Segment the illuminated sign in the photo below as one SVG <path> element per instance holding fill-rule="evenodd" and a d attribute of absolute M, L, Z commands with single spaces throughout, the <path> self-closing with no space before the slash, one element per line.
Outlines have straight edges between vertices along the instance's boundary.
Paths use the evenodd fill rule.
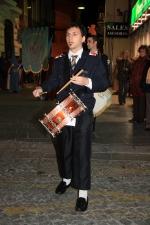
<path fill-rule="evenodd" d="M 106 24 L 106 37 L 121 37 L 126 38 L 128 37 L 128 33 L 129 27 L 127 23 L 119 23 L 113 22 L 109 22 L 107 23 Z"/>
<path fill-rule="evenodd" d="M 150 0 L 138 0 L 132 9 L 131 20 L 131 26 L 143 13 L 150 5 Z"/>

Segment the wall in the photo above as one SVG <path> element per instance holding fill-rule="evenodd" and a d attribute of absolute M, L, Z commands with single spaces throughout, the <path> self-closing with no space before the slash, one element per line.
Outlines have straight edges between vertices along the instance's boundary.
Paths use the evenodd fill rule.
<path fill-rule="evenodd" d="M 139 17 L 139 19 L 138 22 L 143 23 L 137 28 L 132 28 L 132 26 L 130 30 L 131 42 L 131 57 L 133 57 L 133 58 L 138 56 L 138 48 L 142 45 L 148 45 L 149 47 L 150 43 L 150 15 L 149 17 L 147 16 L 143 16 L 144 20 L 141 21 Z M 137 1 L 138 0 L 136 0 L 132 0 L 131 3 L 131 10 Z M 149 15 L 150 11 L 148 8 L 146 11 L 147 15 L 148 13 Z"/>
<path fill-rule="evenodd" d="M 77 5 L 75 3 L 65 0 L 55 0 L 55 30 L 54 43 L 52 43 L 52 56 L 55 57 L 58 55 L 62 54 L 64 52 L 68 52 L 68 47 L 66 43 L 66 29 L 70 22 L 73 21 L 77 21 L 79 17 L 77 9 Z"/>
<path fill-rule="evenodd" d="M 122 51 L 124 50 L 128 50 L 130 54 L 131 52 L 130 44 L 131 40 L 131 38 L 130 37 L 126 38 L 106 38 L 106 36 L 104 38 L 104 53 L 107 54 L 110 61 L 110 83 L 112 83 L 113 77 L 112 79 L 112 75 L 114 68 L 114 66 L 116 61 L 116 57 L 120 56 Z M 129 0 L 122 0 L 124 1 L 118 0 L 106 0 L 105 4 L 105 23 L 108 22 L 123 22 L 124 16 L 123 18 L 124 13 L 129 10 Z M 117 11 L 117 9 L 121 9 L 120 10 L 123 14 L 121 17 Z M 105 33 L 104 31 L 104 35 L 106 35 L 106 31 Z"/>
<path fill-rule="evenodd" d="M 140 46 L 141 45 L 148 45 L 149 47 L 150 43 L 150 19 L 148 20 L 141 26 L 135 31 L 131 34 L 131 55 L 132 57 L 136 57 L 138 54 L 138 49 Z"/>
<path fill-rule="evenodd" d="M 54 43 L 52 43 L 52 51 L 51 55 L 54 57 L 56 57 L 58 55 L 62 54 L 64 52 L 68 52 L 68 47 L 66 43 L 66 28 L 71 21 L 71 19 L 69 15 L 65 13 L 59 11 L 55 11 L 56 18 L 55 21 L 55 30 L 54 39 Z"/>
<path fill-rule="evenodd" d="M 4 23 L 5 19 L 7 19 L 11 21 L 14 27 L 14 41 L 16 37 L 15 20 L 15 18 L 19 16 L 22 12 L 22 10 L 18 7 L 16 6 L 16 2 L 12 0 L 2 0 L 4 1 L 0 1 L 0 52 L 5 51 L 5 45 L 4 30 L 5 26 L 4 28 Z M 17 49 L 16 50 L 17 52 Z"/>

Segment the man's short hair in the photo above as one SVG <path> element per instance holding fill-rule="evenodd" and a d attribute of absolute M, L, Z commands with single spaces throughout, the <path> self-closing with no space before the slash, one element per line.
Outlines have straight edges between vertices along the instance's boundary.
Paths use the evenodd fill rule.
<path fill-rule="evenodd" d="M 82 37 L 83 36 L 86 36 L 87 34 L 86 28 L 80 23 L 76 22 L 71 22 L 67 28 L 67 30 L 73 27 L 79 28 L 81 32 Z"/>
<path fill-rule="evenodd" d="M 96 40 L 98 44 L 98 37 L 95 35 L 88 35 L 87 39 L 88 38 L 92 38 L 95 43 Z"/>

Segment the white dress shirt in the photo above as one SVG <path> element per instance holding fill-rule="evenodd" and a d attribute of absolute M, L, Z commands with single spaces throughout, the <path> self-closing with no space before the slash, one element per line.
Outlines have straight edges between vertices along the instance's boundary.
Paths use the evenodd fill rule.
<path fill-rule="evenodd" d="M 72 58 L 71 56 L 73 55 L 77 55 L 76 62 L 76 64 L 81 57 L 83 52 L 83 48 L 80 49 L 80 50 L 75 53 L 74 53 L 69 50 L 68 55 L 69 60 L 70 60 L 71 62 Z M 73 119 L 65 125 L 69 126 L 75 126 L 76 122 L 76 118 L 73 118 Z M 84 85 L 87 87 L 91 89 L 92 89 L 92 82 L 90 78 L 88 78 L 89 82 L 87 85 Z"/>

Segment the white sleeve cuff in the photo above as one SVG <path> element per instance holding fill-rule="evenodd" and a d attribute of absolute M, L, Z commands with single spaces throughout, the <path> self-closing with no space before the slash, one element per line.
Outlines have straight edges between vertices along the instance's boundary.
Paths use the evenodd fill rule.
<path fill-rule="evenodd" d="M 90 84 L 84 85 L 87 87 L 91 89 L 92 89 L 92 80 L 89 78 L 88 77 L 89 83 Z"/>

